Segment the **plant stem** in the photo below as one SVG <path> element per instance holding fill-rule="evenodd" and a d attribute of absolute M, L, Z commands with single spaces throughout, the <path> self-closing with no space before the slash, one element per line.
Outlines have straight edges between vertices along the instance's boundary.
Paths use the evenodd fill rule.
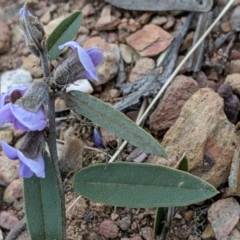
<path fill-rule="evenodd" d="M 55 96 L 51 96 L 49 100 L 48 109 L 49 128 L 48 141 L 47 140 L 50 153 L 51 159 L 53 163 L 55 170 L 57 178 L 59 191 L 60 191 L 60 194 L 62 201 L 61 200 L 62 217 L 63 240 L 67 239 L 66 238 L 66 223 L 65 204 L 65 199 L 64 194 L 62 181 L 60 172 L 59 168 L 57 151 L 56 142 L 56 134 L 55 115 L 55 104 L 54 106 L 55 100 Z"/>

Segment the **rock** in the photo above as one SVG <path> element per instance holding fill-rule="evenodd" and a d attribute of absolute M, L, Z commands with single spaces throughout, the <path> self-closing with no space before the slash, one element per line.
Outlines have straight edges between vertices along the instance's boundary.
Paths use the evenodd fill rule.
<path fill-rule="evenodd" d="M 167 17 L 167 21 L 164 25 L 163 28 L 166 30 L 171 29 L 169 28 L 173 27 L 174 23 L 175 23 L 175 19 L 172 15 L 168 15 Z"/>
<path fill-rule="evenodd" d="M 125 216 L 127 217 L 124 217 L 120 220 L 118 222 L 118 226 L 124 231 L 128 230 L 131 224 L 131 218 L 129 216 Z"/>
<path fill-rule="evenodd" d="M 112 133 L 101 127 L 100 128 L 101 135 L 102 137 L 102 141 L 104 145 L 108 145 L 109 144 L 113 146 L 116 146 L 117 143 L 116 138 L 117 138 L 115 134 Z"/>
<path fill-rule="evenodd" d="M 126 38 L 126 42 L 136 50 L 140 55 L 144 57 L 151 56 L 155 56 L 162 52 L 169 46 L 173 39 L 173 38 L 169 33 L 165 31 L 161 28 L 160 27 L 153 24 L 148 24 L 150 25 L 145 25 L 142 29 L 137 31 L 137 32 L 132 34 L 128 37 Z"/>
<path fill-rule="evenodd" d="M 67 108 L 67 104 L 66 104 L 65 100 L 61 99 L 62 98 L 57 97 L 55 101 L 55 109 L 56 111 L 59 110 L 66 108 Z"/>
<path fill-rule="evenodd" d="M 227 240 L 229 235 L 237 224 L 239 220 L 240 216 L 240 207 L 237 201 L 232 197 L 230 197 L 230 198 L 218 200 L 217 202 L 213 203 L 208 211 L 208 219 L 210 222 L 214 231 L 217 240 Z"/>
<path fill-rule="evenodd" d="M 96 29 L 100 31 L 107 30 L 112 30 L 116 29 L 119 24 L 120 24 L 121 20 L 118 18 L 114 16 L 111 16 L 111 10 L 112 6 L 110 5 L 106 5 L 102 10 L 101 15 L 96 25 Z"/>
<path fill-rule="evenodd" d="M 235 74 L 231 74 L 227 75 L 227 76 L 224 83 L 227 84 L 229 84 L 232 88 L 234 93 L 240 96 L 240 74 L 238 73 L 233 73 Z"/>
<path fill-rule="evenodd" d="M 10 183 L 4 192 L 3 200 L 7 203 L 12 203 L 19 198 L 21 198 L 23 195 L 23 183 L 22 179 L 15 179 Z"/>
<path fill-rule="evenodd" d="M 164 94 L 162 99 L 155 110 L 150 116 L 149 121 L 150 129 L 157 131 L 164 131 L 170 128 L 174 124 L 178 117 L 180 113 L 182 108 L 187 100 L 198 90 L 198 85 L 196 81 L 189 77 L 183 76 L 185 75 L 180 75 L 175 78 L 172 84 L 168 88 Z"/>
<path fill-rule="evenodd" d="M 235 60 L 240 59 L 240 51 L 239 51 L 235 49 L 231 50 L 231 53 L 230 58 L 231 60 Z"/>
<path fill-rule="evenodd" d="M 223 84 L 219 87 L 218 91 L 219 95 L 224 99 L 224 111 L 228 119 L 231 123 L 235 124 L 237 123 L 238 113 L 240 109 L 240 102 L 238 98 L 235 94 L 233 94 L 231 86 L 228 84 Z"/>
<path fill-rule="evenodd" d="M 31 75 L 28 71 L 21 69 L 17 69 L 15 70 L 7 71 L 1 75 L 1 93 L 5 93 L 6 92 L 11 88 L 17 86 L 25 85 L 29 85 L 32 81 L 32 79 Z"/>
<path fill-rule="evenodd" d="M 149 227 L 145 227 L 141 229 L 142 233 L 142 236 L 144 240 L 152 240 L 153 238 L 153 228 Z"/>
<path fill-rule="evenodd" d="M 119 231 L 118 227 L 113 221 L 109 220 L 105 220 L 100 224 L 99 229 L 99 235 L 100 233 L 103 237 L 108 238 L 116 238 L 118 235 L 118 231 Z"/>
<path fill-rule="evenodd" d="M 221 24 L 221 28 L 224 33 L 227 33 L 231 31 L 232 30 L 231 25 L 229 21 L 223 21 Z"/>
<path fill-rule="evenodd" d="M 39 58 L 36 56 L 32 54 L 30 54 L 30 55 L 26 57 L 24 56 L 21 57 L 22 63 L 22 64 L 21 68 L 28 71 L 32 76 L 34 78 L 40 78 L 44 75 L 43 74 L 41 67 L 39 65 Z"/>
<path fill-rule="evenodd" d="M 146 75 L 152 70 L 154 69 L 155 65 L 155 63 L 153 59 L 149 58 L 142 58 L 138 60 L 135 65 L 131 71 L 129 78 L 129 82 L 133 82 L 141 78 Z"/>
<path fill-rule="evenodd" d="M 51 19 L 51 14 L 49 10 L 47 11 L 46 11 L 40 19 L 40 21 L 44 24 L 50 23 L 49 22 Z"/>
<path fill-rule="evenodd" d="M 240 238 L 240 231 L 235 227 L 228 237 L 228 239 L 226 240 L 239 240 Z"/>
<path fill-rule="evenodd" d="M 31 240 L 29 233 L 27 230 L 24 230 L 24 231 L 20 233 L 16 239 L 17 240 Z"/>
<path fill-rule="evenodd" d="M 192 46 L 194 35 L 195 33 L 192 31 L 185 36 L 187 37 L 185 37 L 180 50 L 181 52 L 187 50 Z"/>
<path fill-rule="evenodd" d="M 140 57 L 140 55 L 131 47 L 125 44 L 120 44 L 119 46 L 121 55 L 124 61 L 129 64 L 137 61 Z"/>
<path fill-rule="evenodd" d="M 217 92 L 220 85 L 220 83 L 219 82 L 207 80 L 207 85 L 205 86 L 211 89 L 216 92 Z"/>
<path fill-rule="evenodd" d="M 184 212 L 183 215 L 184 219 L 187 221 L 189 221 L 192 217 L 194 213 L 193 210 L 188 210 Z"/>
<path fill-rule="evenodd" d="M 19 43 L 24 40 L 24 38 L 23 31 L 19 25 L 13 25 L 13 28 L 11 30 L 12 34 L 11 41 L 11 46 L 18 46 Z"/>
<path fill-rule="evenodd" d="M 164 16 L 155 16 L 151 21 L 150 23 L 156 25 L 160 25 L 158 26 L 162 25 L 167 22 L 167 18 Z"/>
<path fill-rule="evenodd" d="M 7 142 L 7 143 L 11 144 L 13 140 L 14 131 L 12 127 L 7 127 L 9 128 L 0 129 L 0 142 L 3 141 Z"/>
<path fill-rule="evenodd" d="M 13 161 L 8 159 L 3 152 L 0 152 L 0 179 L 2 179 L 5 183 L 10 184 L 13 180 L 18 178 L 19 177 L 18 170 L 19 161 L 17 160 Z"/>
<path fill-rule="evenodd" d="M 97 86 L 104 84 L 109 81 L 111 80 L 117 75 L 119 66 L 120 56 L 120 52 L 118 46 L 119 45 L 113 44 L 107 43 L 107 42 L 99 37 L 93 37 L 86 41 L 84 45 L 84 48 L 95 47 L 103 51 L 104 58 L 100 65 L 97 68 L 98 75 L 99 79 L 97 82 L 95 81 L 92 83 Z"/>
<path fill-rule="evenodd" d="M 0 54 L 8 52 L 10 49 L 10 30 L 7 24 L 6 24 L 2 21 L 0 19 Z"/>
<path fill-rule="evenodd" d="M 9 211 L 1 211 L 0 214 L 0 227 L 4 228 L 5 229 L 10 230 L 14 228 L 19 222 L 18 218 L 11 212 Z"/>
<path fill-rule="evenodd" d="M 240 10 L 240 6 L 236 6 L 238 7 L 235 7 L 231 15 L 230 20 L 230 24 L 229 22 L 230 28 L 230 29 L 234 29 L 232 30 L 239 32 L 240 30 L 240 20 L 239 16 Z"/>
<path fill-rule="evenodd" d="M 229 74 L 238 73 L 240 73 L 240 59 L 236 60 L 232 60 L 230 63 L 230 65 Z"/>
<path fill-rule="evenodd" d="M 74 83 L 69 85 L 66 89 L 66 92 L 73 91 L 73 90 L 78 91 L 79 91 L 89 94 L 93 93 L 93 89 L 91 85 L 87 79 L 81 79 L 74 82 Z"/>
<path fill-rule="evenodd" d="M 202 237 L 204 239 L 208 239 L 215 238 L 215 234 L 212 227 L 210 223 L 209 223 L 204 231 L 203 230 Z"/>
<path fill-rule="evenodd" d="M 110 89 L 109 93 L 111 98 L 114 99 L 114 98 L 118 98 L 120 95 L 121 94 L 119 90 L 117 89 Z"/>
<path fill-rule="evenodd" d="M 147 24 L 150 19 L 152 15 L 152 13 L 150 12 L 146 12 L 144 13 L 139 17 L 138 22 L 143 25 Z"/>
<path fill-rule="evenodd" d="M 200 177 L 214 186 L 218 187 L 223 183 L 227 182 L 230 170 L 231 162 L 235 150 L 239 148 L 240 142 L 240 138 L 235 133 L 235 126 L 228 121 L 223 109 L 224 107 L 223 99 L 216 93 L 210 89 L 206 88 L 201 88 L 186 102 L 176 122 L 168 131 L 163 138 L 162 145 L 167 153 L 169 160 L 165 160 L 158 157 L 153 158 L 151 162 L 163 164 L 174 167 L 185 152 L 189 162 L 189 172 Z"/>
<path fill-rule="evenodd" d="M 206 74 L 202 71 L 198 71 L 200 72 L 196 72 L 195 75 L 195 79 L 198 84 L 199 88 L 203 88 L 206 87 L 207 83 L 207 79 L 208 81 Z"/>
<path fill-rule="evenodd" d="M 92 4 L 93 3 L 89 3 L 85 5 L 82 10 L 82 13 L 84 17 L 91 15 L 95 13 L 95 10 Z"/>
<path fill-rule="evenodd" d="M 55 19 L 49 22 L 48 25 L 44 26 L 44 30 L 46 34 L 46 35 L 50 35 L 52 32 L 61 22 L 63 20 L 67 17 L 66 16 L 62 16 L 60 17 Z"/>

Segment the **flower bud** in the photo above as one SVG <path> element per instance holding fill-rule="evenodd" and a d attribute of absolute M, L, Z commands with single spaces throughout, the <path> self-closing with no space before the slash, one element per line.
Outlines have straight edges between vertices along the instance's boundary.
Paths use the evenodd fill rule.
<path fill-rule="evenodd" d="M 55 81 L 56 84 L 62 86 L 73 83 L 75 81 L 78 79 L 83 77 L 83 72 L 84 74 L 85 70 L 83 66 L 79 60 L 78 54 L 76 50 L 74 50 L 69 57 L 60 64 L 56 69 L 54 73 L 54 77 Z"/>
<path fill-rule="evenodd" d="M 43 151 L 45 146 L 44 136 L 42 131 L 28 131 L 21 146 L 19 149 L 24 155 L 26 157 L 33 160 L 38 158 L 40 154 L 42 154 Z"/>
<path fill-rule="evenodd" d="M 31 27 L 33 34 L 37 41 L 38 41 L 40 45 L 44 37 L 45 33 L 42 25 L 38 22 L 38 18 L 34 16 L 29 12 L 28 13 L 28 21 L 30 26 L 26 26 L 24 20 L 25 17 L 24 12 L 24 8 L 20 9 L 20 17 L 19 22 L 20 20 L 20 25 L 24 32 L 24 36 L 26 45 L 31 53 L 32 53 L 37 56 L 39 56 L 39 54 L 38 50 L 35 45 L 27 29 L 27 27 Z"/>
<path fill-rule="evenodd" d="M 49 98 L 48 89 L 48 85 L 44 82 L 36 82 L 32 84 L 26 92 L 23 97 L 18 100 L 17 102 L 21 107 L 30 112 L 37 112 L 40 107 L 46 105 Z"/>

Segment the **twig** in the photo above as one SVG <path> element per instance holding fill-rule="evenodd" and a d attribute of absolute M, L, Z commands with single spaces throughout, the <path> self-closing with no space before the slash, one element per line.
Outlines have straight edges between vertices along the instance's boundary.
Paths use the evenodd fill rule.
<path fill-rule="evenodd" d="M 25 216 L 8 234 L 5 240 L 15 240 L 17 237 L 23 230 L 26 226 L 26 221 Z"/>

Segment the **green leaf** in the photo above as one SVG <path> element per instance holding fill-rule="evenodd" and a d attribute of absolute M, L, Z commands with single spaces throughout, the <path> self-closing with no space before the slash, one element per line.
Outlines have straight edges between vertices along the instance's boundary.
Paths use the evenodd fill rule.
<path fill-rule="evenodd" d="M 161 233 L 164 227 L 165 213 L 165 208 L 164 208 L 160 207 L 162 208 L 157 208 L 154 222 L 154 235 L 155 237 Z"/>
<path fill-rule="evenodd" d="M 53 60 L 57 58 L 60 54 L 62 50 L 59 50 L 58 46 L 67 42 L 68 41 L 72 40 L 73 38 L 76 34 L 81 24 L 82 18 L 82 13 L 79 11 L 77 11 L 73 13 L 68 17 L 61 22 L 54 30 L 48 38 L 47 41 L 47 46 L 48 56 L 49 60 Z"/>
<path fill-rule="evenodd" d="M 141 208 L 160 207 L 186 206 L 212 197 L 218 193 L 215 188 L 201 179 L 188 173 L 163 166 L 158 165 L 119 162 L 115 163 L 94 165 L 83 169 L 74 175 L 73 186 L 76 192 L 89 199 L 111 205 L 123 207 Z"/>
<path fill-rule="evenodd" d="M 59 240 L 63 239 L 62 216 L 62 211 L 61 204 L 65 204 L 61 201 L 60 192 L 58 188 L 57 179 L 54 169 L 53 165 L 47 153 L 44 154 L 46 178 L 39 178 L 34 176 L 30 178 L 26 179 L 24 177 L 24 199 L 28 230 L 32 239 L 43 240 L 51 240 L 55 239 Z"/>
<path fill-rule="evenodd" d="M 183 171 L 188 172 L 188 160 L 185 154 L 184 154 L 180 160 L 175 168 L 180 170 Z"/>
<path fill-rule="evenodd" d="M 126 140 L 137 147 L 138 147 L 147 152 L 158 156 L 165 157 L 167 156 L 164 150 L 160 144 L 149 134 L 133 122 L 123 114 L 115 109 L 111 106 L 106 104 L 98 99 L 92 96 L 79 91 L 72 91 L 64 95 L 66 101 L 70 108 L 78 114 L 81 114 L 109 131 L 114 133 L 120 137 Z"/>

